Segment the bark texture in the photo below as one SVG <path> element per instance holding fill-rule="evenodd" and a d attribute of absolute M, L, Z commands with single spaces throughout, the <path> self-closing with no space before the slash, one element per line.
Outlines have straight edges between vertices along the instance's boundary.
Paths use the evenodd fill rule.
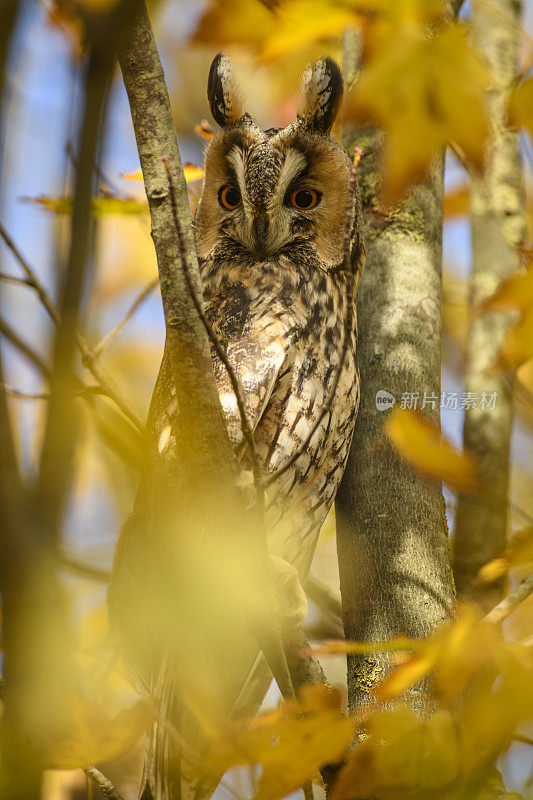
<path fill-rule="evenodd" d="M 473 3 L 472 24 L 474 42 L 485 58 L 492 73 L 492 84 L 487 99 L 491 127 L 483 177 L 472 181 L 471 206 L 473 261 L 469 300 L 471 313 L 494 291 L 502 278 L 520 267 L 521 259 L 518 247 L 525 234 L 522 178 L 517 135 L 506 127 L 506 105 L 510 89 L 516 78 L 522 3 L 518 0 L 477 0 Z M 510 324 L 510 314 L 493 314 L 473 315 L 469 326 L 466 353 L 465 391 L 478 394 L 498 393 L 495 406 L 468 408 L 465 412 L 463 433 L 465 446 L 477 457 L 480 465 L 480 475 L 488 490 L 488 499 L 465 495 L 459 496 L 454 542 L 454 572 L 459 597 L 477 600 L 487 611 L 499 601 L 503 587 L 503 579 L 487 586 L 474 581 L 479 569 L 504 549 L 507 536 L 507 500 L 509 477 L 509 455 L 513 416 L 513 374 L 508 370 L 490 374 Z"/>
<path fill-rule="evenodd" d="M 151 216 L 152 232 L 157 258 L 167 335 L 165 355 L 170 361 L 180 412 L 181 435 L 180 440 L 180 459 L 187 467 L 188 481 L 194 491 L 200 486 L 220 487 L 219 496 L 223 497 L 223 489 L 230 493 L 231 466 L 235 461 L 227 434 L 214 377 L 207 335 L 189 292 L 180 259 L 180 245 L 174 221 L 169 182 L 164 162 L 166 158 L 176 197 L 177 211 L 181 222 L 186 245 L 189 274 L 195 290 L 201 298 L 201 286 L 195 251 L 193 224 L 172 113 L 164 76 L 144 1 L 140 2 L 125 35 L 119 59 L 128 96 Z"/>
<path fill-rule="evenodd" d="M 362 641 L 383 641 L 398 633 L 424 638 L 452 614 L 454 599 L 444 504 L 440 485 L 427 483 L 396 455 L 382 431 L 387 414 L 376 407 L 376 392 L 386 390 L 399 402 L 403 392 L 418 392 L 420 408 L 426 395 L 426 410 L 438 424 L 440 400 L 442 172 L 442 161 L 434 166 L 430 181 L 417 187 L 402 207 L 390 215 L 381 210 L 376 196 L 379 188 L 379 135 L 369 130 L 354 137 L 363 152 L 359 176 L 362 189 L 367 263 L 358 294 L 359 338 L 359 361 L 361 377 L 361 404 L 350 455 L 336 503 L 338 551 L 344 627 L 347 639 Z M 375 684 L 384 676 L 391 662 L 387 654 L 349 656 L 348 661 L 349 706 L 353 712 L 366 703 Z M 409 701 L 421 711 L 425 708 L 424 686 L 415 687 Z M 344 144 L 353 148 L 354 138 Z"/>

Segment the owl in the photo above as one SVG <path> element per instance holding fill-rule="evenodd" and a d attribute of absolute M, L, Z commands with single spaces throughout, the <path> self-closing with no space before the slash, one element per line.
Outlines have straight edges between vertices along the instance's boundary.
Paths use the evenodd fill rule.
<path fill-rule="evenodd" d="M 331 507 L 345 467 L 359 401 L 355 319 L 346 334 L 348 300 L 347 279 L 357 283 L 365 262 L 358 190 L 351 236 L 352 277 L 343 268 L 347 200 L 351 165 L 343 149 L 329 135 L 343 97 L 343 80 L 336 62 L 326 57 L 307 67 L 302 80 L 301 98 L 296 121 L 283 128 L 260 129 L 243 107 L 228 57 L 220 53 L 211 64 L 207 93 L 212 114 L 220 129 L 206 148 L 204 184 L 195 219 L 196 243 L 204 295 L 205 314 L 240 382 L 248 421 L 254 433 L 255 447 L 265 475 L 273 475 L 290 463 L 268 487 L 266 494 L 267 547 L 271 555 L 296 570 L 303 584 L 308 573 L 321 527 Z M 238 706 L 249 711 L 260 702 L 271 678 L 253 637 L 242 635 L 237 658 L 232 652 L 231 666 L 219 670 L 229 687 L 227 714 Z M 148 419 L 151 461 L 163 463 L 173 450 L 174 423 L 179 412 L 173 390 L 168 357 L 164 356 Z M 172 744 L 161 727 L 152 737 L 146 769 L 144 797 L 164 798 L 202 795 L 200 787 L 184 789 L 186 768 L 168 767 Z M 245 488 L 251 472 L 249 451 L 243 444 L 241 421 L 228 370 L 213 349 L 214 372 L 227 427 L 241 471 L 240 482 Z M 160 712 L 179 720 L 184 731 L 184 711 L 178 712 L 167 658 L 149 687 L 166 695 Z M 135 526 L 149 493 L 146 480 L 141 485 L 134 515 L 121 539 L 133 540 Z M 114 570 L 115 584 L 124 573 L 125 541 L 118 547 Z M 336 382 L 336 389 L 326 414 L 321 412 Z M 340 374 L 339 369 L 345 333 L 348 337 Z M 112 583 L 110 601 L 113 616 L 113 590 Z"/>

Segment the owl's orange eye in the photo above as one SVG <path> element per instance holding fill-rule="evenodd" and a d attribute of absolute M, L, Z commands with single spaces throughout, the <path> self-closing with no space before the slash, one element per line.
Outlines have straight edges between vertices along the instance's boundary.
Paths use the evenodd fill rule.
<path fill-rule="evenodd" d="M 241 193 L 238 188 L 230 184 L 229 184 L 222 187 L 219 193 L 219 203 L 225 208 L 229 210 L 233 210 L 239 206 L 242 201 Z"/>
<path fill-rule="evenodd" d="M 313 208 L 318 204 L 320 197 L 319 193 L 312 189 L 301 189 L 292 193 L 290 197 L 290 202 L 293 207 L 305 210 Z"/>

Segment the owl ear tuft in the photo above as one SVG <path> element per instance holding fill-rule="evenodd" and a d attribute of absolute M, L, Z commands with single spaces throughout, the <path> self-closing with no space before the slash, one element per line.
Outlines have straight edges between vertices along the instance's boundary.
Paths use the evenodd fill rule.
<path fill-rule="evenodd" d="M 209 74 L 207 88 L 207 96 L 213 117 L 220 126 L 236 125 L 243 116 L 242 103 L 237 87 L 233 70 L 228 56 L 224 53 L 219 53 L 212 62 Z"/>
<path fill-rule="evenodd" d="M 343 95 L 343 79 L 340 69 L 334 60 L 329 57 L 325 57 L 308 65 L 303 74 L 301 87 L 300 100 L 298 107 L 298 116 L 307 122 L 310 127 L 318 132 L 325 133 L 329 132 L 336 118 Z"/>

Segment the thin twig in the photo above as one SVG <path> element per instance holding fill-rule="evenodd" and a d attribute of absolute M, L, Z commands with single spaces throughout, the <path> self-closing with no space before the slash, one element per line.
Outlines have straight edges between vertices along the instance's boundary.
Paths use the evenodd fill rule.
<path fill-rule="evenodd" d="M 314 800 L 314 796 L 312 782 L 310 779 L 303 784 L 302 788 L 304 796 L 304 800 Z"/>
<path fill-rule="evenodd" d="M 309 574 L 304 587 L 309 599 L 317 605 L 323 613 L 332 618 L 342 626 L 342 605 L 340 600 L 329 588 L 326 584 Z"/>
<path fill-rule="evenodd" d="M 1 222 L 0 223 L 0 235 L 26 274 L 29 282 L 28 285 L 36 291 L 43 305 L 53 322 L 59 326 L 59 316 L 54 304 L 49 294 L 43 286 L 35 272 L 21 253 Z"/>
<path fill-rule="evenodd" d="M 36 401 L 41 400 L 49 400 L 49 397 L 48 393 L 31 393 L 23 391 L 7 385 L 4 385 L 4 390 L 7 395 L 22 400 Z"/>
<path fill-rule="evenodd" d="M 86 775 L 93 783 L 97 785 L 106 800 L 124 800 L 123 796 L 118 792 L 110 780 L 106 777 L 97 769 L 91 766 L 83 770 Z"/>
<path fill-rule="evenodd" d="M 524 579 L 521 583 L 488 613 L 483 619 L 494 624 L 498 624 L 508 617 L 515 609 L 518 605 L 528 598 L 533 592 L 533 573 L 528 578 Z"/>
<path fill-rule="evenodd" d="M 95 161 L 93 164 L 93 168 L 96 176 L 102 184 L 106 187 L 108 191 L 116 195 L 120 195 L 120 191 L 117 185 L 112 183 L 103 171 L 100 165 Z M 71 162 L 75 171 L 78 167 L 78 160 L 73 147 L 72 141 L 68 141 L 65 147 L 65 153 L 67 157 Z"/>
<path fill-rule="evenodd" d="M 111 573 L 107 570 L 82 562 L 64 553 L 61 556 L 61 563 L 63 567 L 82 577 L 104 583 L 110 583 L 111 577 Z"/>
<path fill-rule="evenodd" d="M 263 469 L 255 446 L 254 435 L 247 416 L 245 402 L 240 382 L 223 346 L 208 320 L 203 307 L 203 301 L 197 296 L 192 283 L 187 262 L 186 249 L 182 227 L 177 212 L 177 207 L 173 183 L 168 160 L 164 158 L 163 161 L 167 174 L 172 211 L 182 257 L 183 271 L 189 292 L 193 303 L 216 353 L 227 371 L 237 403 L 243 437 L 246 443 L 252 464 L 252 468 L 257 501 L 258 514 L 264 515 L 265 501 L 263 482 Z"/>
<path fill-rule="evenodd" d="M 524 734 L 518 733 L 514 733 L 511 737 L 512 740 L 515 741 L 532 746 L 533 746 L 533 738 L 530 737 Z"/>
<path fill-rule="evenodd" d="M 114 341 L 138 309 L 151 293 L 160 283 L 157 277 L 146 284 L 144 288 L 139 294 L 125 315 L 117 325 L 107 334 L 102 338 L 98 344 L 94 346 L 93 351 L 95 357 L 99 357 L 104 349 L 108 348 L 110 344 Z"/>
<path fill-rule="evenodd" d="M 140 433 L 144 433 L 144 424 L 127 398 L 123 396 L 115 382 L 97 361 L 97 356 L 82 333 L 76 332 L 76 342 L 82 358 L 82 364 L 90 371 L 101 387 L 101 392 L 110 398 L 137 429 Z M 60 317 L 50 295 L 40 281 L 36 273 L 28 263 L 2 224 L 0 222 L 0 234 L 26 274 L 28 279 L 28 285 L 35 290 L 45 309 L 56 326 L 60 326 Z"/>
<path fill-rule="evenodd" d="M 33 283 L 29 279 L 25 279 L 20 277 L 2 273 L 0 275 L 0 281 L 7 283 L 11 283 L 27 287 L 34 289 L 35 287 Z"/>
<path fill-rule="evenodd" d="M 47 379 L 50 375 L 50 370 L 43 360 L 30 345 L 26 343 L 10 325 L 7 321 L 0 317 L 0 333 L 14 345 L 39 371 Z"/>
<path fill-rule="evenodd" d="M 27 344 L 19 335 L 4 319 L 0 317 L 0 333 L 26 357 L 37 369 L 42 376 L 47 380 L 50 376 L 50 370 L 48 366 L 30 345 Z M 93 408 L 92 399 L 95 394 L 101 394 L 108 397 L 108 391 L 106 386 L 90 386 L 85 384 L 80 377 L 74 374 L 74 378 L 77 389 L 77 394 L 85 399 L 91 408 Z M 128 418 L 128 422 L 131 426 L 131 434 L 139 435 L 139 431 L 138 427 L 133 425 Z M 122 458 L 124 453 L 118 451 Z"/>
<path fill-rule="evenodd" d="M 351 241 L 355 210 L 355 202 L 356 174 L 362 151 L 356 147 L 354 154 L 354 161 L 349 180 L 344 239 L 344 254 L 342 270 L 346 280 L 346 292 L 347 312 L 345 316 L 342 347 L 339 361 L 337 365 L 331 387 L 321 411 L 310 432 L 303 443 L 283 465 L 269 474 L 264 480 L 264 485 L 268 487 L 283 475 L 306 451 L 312 439 L 324 417 L 331 409 L 341 376 L 351 337 L 354 318 L 354 296 L 356 275 L 353 271 L 351 253 Z"/>
<path fill-rule="evenodd" d="M 100 385 L 104 394 L 111 398 L 120 410 L 137 429 L 140 433 L 144 433 L 144 426 L 139 416 L 128 399 L 123 396 L 115 382 L 99 362 L 97 356 L 85 337 L 78 331 L 76 334 L 76 339 L 81 355 L 82 364 L 89 370 Z"/>

